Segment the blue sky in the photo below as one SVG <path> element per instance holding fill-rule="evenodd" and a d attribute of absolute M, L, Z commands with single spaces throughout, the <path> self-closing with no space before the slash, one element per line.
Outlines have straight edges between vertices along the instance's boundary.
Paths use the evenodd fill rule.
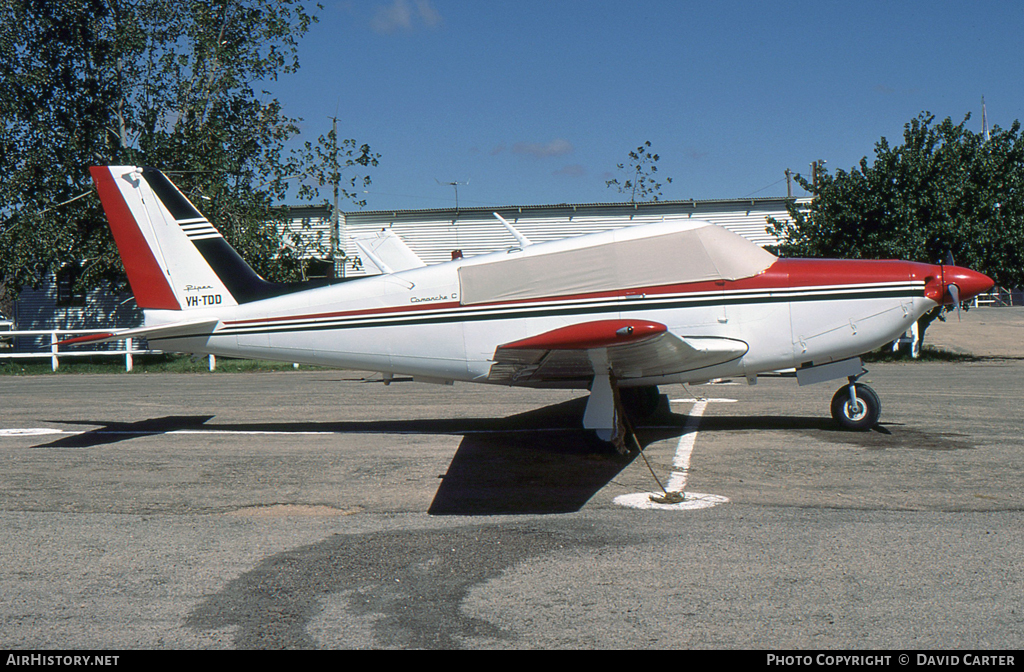
<path fill-rule="evenodd" d="M 958 121 L 971 112 L 971 128 L 981 131 L 981 98 L 985 96 L 989 125 L 1008 126 L 1024 116 L 1024 3 L 1014 1 L 785 2 L 560 0 L 503 2 L 457 0 L 324 0 L 319 21 L 300 42 L 300 71 L 269 85 L 290 116 L 302 118 L 302 139 L 312 139 L 330 129 L 330 117 L 338 114 L 340 135 L 368 143 L 383 155 L 366 197 L 368 210 L 453 207 L 452 181 L 460 182 L 458 199 L 463 206 L 628 201 L 604 185 L 630 150 L 648 139 L 659 156 L 659 176 L 674 178 L 662 187 L 663 199 L 703 199 L 785 195 L 784 169 L 807 174 L 810 161 L 825 160 L 830 170 L 852 168 L 884 136 L 898 143 L 905 123 L 923 111 Z"/>

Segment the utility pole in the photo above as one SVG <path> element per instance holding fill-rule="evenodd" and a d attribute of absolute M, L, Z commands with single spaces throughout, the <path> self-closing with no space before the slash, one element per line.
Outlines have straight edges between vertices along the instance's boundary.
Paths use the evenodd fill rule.
<path fill-rule="evenodd" d="M 340 230 L 339 215 L 339 192 L 340 172 L 338 162 L 337 133 L 337 116 L 332 118 L 332 171 L 331 178 L 333 185 L 333 196 L 332 219 L 330 246 L 330 253 L 332 268 L 331 279 L 335 279 L 337 272 L 337 264 L 336 260 L 339 247 Z M 343 279 L 346 274 L 343 261 L 341 276 Z"/>
<path fill-rule="evenodd" d="M 985 103 L 984 96 L 982 96 L 982 119 L 983 133 L 985 141 L 987 142 L 990 140 L 990 136 L 987 119 L 987 113 Z"/>
<path fill-rule="evenodd" d="M 786 180 L 787 188 L 787 198 L 792 198 L 792 172 L 788 167 L 785 171 Z"/>
<path fill-rule="evenodd" d="M 820 170 L 827 161 L 821 160 L 813 162 L 810 165 L 812 173 L 812 178 L 813 190 L 815 194 L 817 194 L 818 186 L 818 175 Z"/>

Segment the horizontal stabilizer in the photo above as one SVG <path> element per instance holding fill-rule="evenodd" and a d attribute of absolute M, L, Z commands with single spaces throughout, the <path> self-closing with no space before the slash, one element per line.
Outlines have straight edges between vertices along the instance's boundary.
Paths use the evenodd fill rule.
<path fill-rule="evenodd" d="M 58 345 L 67 345 L 89 343 L 100 343 L 124 340 L 128 338 L 145 338 L 149 340 L 202 336 L 211 335 L 220 320 L 214 319 L 181 322 L 122 330 L 114 332 L 92 334 L 58 341 Z"/>

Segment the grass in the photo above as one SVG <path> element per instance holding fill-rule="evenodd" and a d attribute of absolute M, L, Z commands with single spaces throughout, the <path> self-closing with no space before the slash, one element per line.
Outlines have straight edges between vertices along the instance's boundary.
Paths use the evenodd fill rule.
<path fill-rule="evenodd" d="M 54 372 L 48 357 L 38 360 L 0 360 L 0 375 L 53 375 L 111 373 L 126 373 L 124 357 L 103 356 L 99 357 L 68 357 L 60 359 L 58 371 Z M 133 370 L 129 373 L 210 373 L 208 358 L 177 354 L 139 355 L 133 358 Z M 295 370 L 293 364 L 260 360 L 235 359 L 218 357 L 214 373 L 289 371 Z M 300 370 L 311 370 L 323 367 L 302 366 Z"/>

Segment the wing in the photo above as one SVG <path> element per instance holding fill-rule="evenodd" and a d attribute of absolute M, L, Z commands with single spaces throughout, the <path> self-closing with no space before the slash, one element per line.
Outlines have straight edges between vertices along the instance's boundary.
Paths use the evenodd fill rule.
<path fill-rule="evenodd" d="M 204 320 L 186 321 L 147 327 L 143 327 L 112 332 L 93 334 L 71 338 L 60 341 L 57 345 L 66 345 L 86 343 L 98 343 L 122 340 L 129 338 L 144 337 L 151 340 L 197 336 L 211 335 L 219 321 L 215 319 Z"/>
<path fill-rule="evenodd" d="M 711 366 L 736 359 L 748 351 L 747 343 L 733 339 L 709 337 L 681 337 L 671 333 L 664 324 L 644 320 L 627 319 L 585 322 L 549 331 L 529 338 L 499 346 L 495 352 L 487 380 L 512 385 L 541 386 L 568 386 L 589 380 L 596 374 L 594 362 L 606 362 L 615 380 L 664 376 Z"/>

